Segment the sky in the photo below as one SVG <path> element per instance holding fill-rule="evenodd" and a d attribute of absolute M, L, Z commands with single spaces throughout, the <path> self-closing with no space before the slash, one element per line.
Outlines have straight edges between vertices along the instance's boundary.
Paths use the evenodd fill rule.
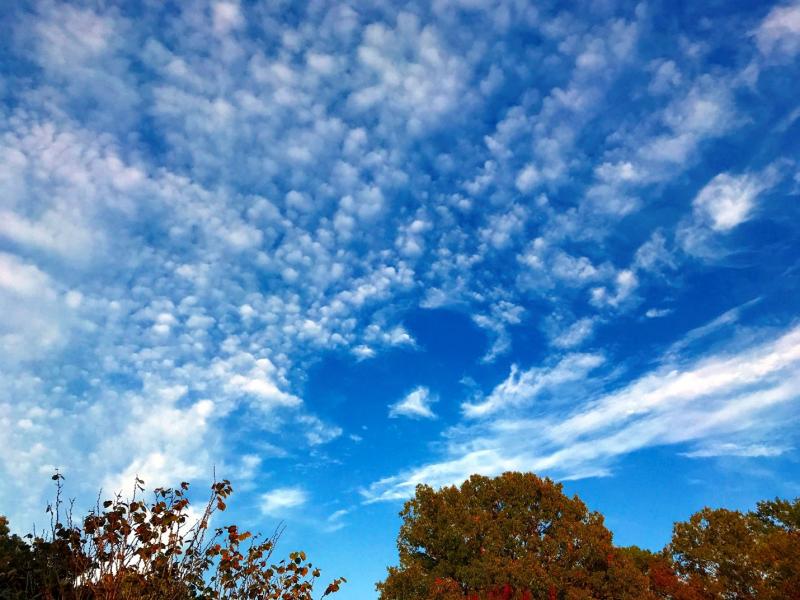
<path fill-rule="evenodd" d="M 305 549 L 327 577 L 347 576 L 342 600 L 375 598 L 374 584 L 396 560 L 397 513 L 417 484 L 452 485 L 472 474 L 522 470 L 554 477 L 604 515 L 617 543 L 661 548 L 673 524 L 705 505 L 748 509 L 760 498 L 800 496 L 800 163 L 800 4 L 780 2 L 526 2 L 522 0 L 435 0 L 431 2 L 41 1 L 10 1 L 0 7 L 0 506 L 20 531 L 44 522 L 53 469 L 60 469 L 78 508 L 91 506 L 98 491 L 129 490 L 136 474 L 150 486 L 192 481 L 201 499 L 214 473 L 233 482 L 235 493 L 225 518 L 266 533 L 285 522 L 281 550 Z"/>

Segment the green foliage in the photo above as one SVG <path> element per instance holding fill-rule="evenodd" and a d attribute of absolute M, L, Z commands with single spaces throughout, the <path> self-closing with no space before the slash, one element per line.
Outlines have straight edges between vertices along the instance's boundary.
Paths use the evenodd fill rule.
<path fill-rule="evenodd" d="M 56 502 L 47 508 L 52 518 L 48 536 L 30 536 L 28 541 L 10 534 L 7 519 L 0 517 L 0 600 L 34 599 L 95 600 L 236 600 L 243 599 L 280 600 L 311 600 L 314 584 L 320 573 L 307 559 L 304 552 L 295 552 L 277 563 L 271 560 L 280 531 L 265 539 L 231 525 L 211 530 L 209 525 L 215 513 L 224 511 L 233 488 L 227 480 L 213 483 L 208 501 L 198 518 L 191 519 L 187 494 L 190 485 L 184 482 L 177 488 L 156 488 L 152 502 L 140 497 L 144 491 L 143 482 L 137 478 L 133 497 L 126 501 L 118 496 L 100 504 L 76 525 L 69 510 L 62 523 L 61 475 L 56 474 L 57 489 Z M 328 585 L 323 596 L 336 592 L 344 579 L 340 577 Z"/>
<path fill-rule="evenodd" d="M 32 559 L 32 552 L 30 546 L 17 535 L 11 535 L 7 519 L 0 515 L 0 600 L 21 600 L 27 597 L 27 579 Z"/>

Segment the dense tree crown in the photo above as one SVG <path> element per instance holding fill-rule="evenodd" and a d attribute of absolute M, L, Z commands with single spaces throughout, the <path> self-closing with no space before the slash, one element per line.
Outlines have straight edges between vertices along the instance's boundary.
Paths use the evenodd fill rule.
<path fill-rule="evenodd" d="M 614 549 L 611 535 L 604 525 L 602 515 L 589 510 L 577 497 L 569 498 L 563 493 L 561 485 L 531 474 L 508 473 L 496 478 L 473 476 L 459 487 L 447 487 L 437 491 L 427 486 L 418 486 L 415 497 L 406 504 L 401 514 L 403 521 L 398 539 L 400 565 L 389 569 L 388 579 L 378 585 L 382 600 L 409 600 L 413 598 L 483 594 L 493 590 L 528 598 L 604 598 L 620 600 L 642 598 L 646 594 L 647 580 L 631 559 Z"/>
<path fill-rule="evenodd" d="M 706 508 L 695 514 L 687 522 L 675 524 L 672 542 L 666 550 L 674 563 L 675 571 L 688 587 L 701 592 L 698 597 L 723 600 L 733 599 L 800 600 L 800 498 L 793 502 L 777 499 L 758 503 L 756 511 L 744 513 L 722 509 L 713 510 Z"/>
<path fill-rule="evenodd" d="M 669 600 L 800 600 L 800 499 L 763 501 L 750 513 L 705 508 L 683 523 L 676 523 L 671 543 L 658 554 L 635 547 L 616 548 L 600 514 L 591 511 L 576 497 L 566 497 L 560 484 L 528 473 L 507 473 L 495 478 L 473 476 L 459 487 L 447 487 L 437 490 L 421 484 L 401 512 L 402 523 L 398 537 L 399 565 L 388 569 L 388 577 L 377 585 L 381 600 L 448 600 L 458 598 L 500 600 L 660 599 Z"/>

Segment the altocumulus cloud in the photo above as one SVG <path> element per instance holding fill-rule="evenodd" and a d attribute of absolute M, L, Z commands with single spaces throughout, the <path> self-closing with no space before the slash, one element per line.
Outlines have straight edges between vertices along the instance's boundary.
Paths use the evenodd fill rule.
<path fill-rule="evenodd" d="M 297 3 L 290 12 L 281 4 L 190 0 L 177 6 L 30 0 L 1 6 L 0 96 L 0 501 L 26 523 L 39 511 L 51 468 L 87 475 L 77 494 L 122 490 L 136 473 L 152 486 L 229 472 L 267 516 L 304 504 L 325 531 L 358 522 L 359 502 L 406 497 L 417 482 L 450 483 L 473 472 L 530 469 L 572 478 L 611 474 L 621 456 L 664 445 L 697 461 L 725 455 L 766 462 L 787 454 L 798 444 L 789 431 L 798 374 L 796 309 L 798 229 L 796 89 L 800 33 L 797 2 L 739 6 L 724 13 L 705 5 L 603 3 L 572 12 L 557 2 Z M 375 401 L 358 405 L 315 368 L 331 357 Z M 437 367 L 436 377 L 405 377 L 411 355 Z M 485 343 L 471 362 L 461 335 L 474 329 Z M 436 315 L 431 333 L 414 328 L 421 313 Z M 377 372 L 403 373 L 405 379 L 390 390 Z M 477 381 L 468 395 L 457 384 L 462 378 Z M 457 357 L 440 358 L 434 338 Z"/>

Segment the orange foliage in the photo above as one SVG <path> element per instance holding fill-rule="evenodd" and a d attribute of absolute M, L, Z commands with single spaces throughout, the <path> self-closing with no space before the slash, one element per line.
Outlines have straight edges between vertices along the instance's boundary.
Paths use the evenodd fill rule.
<path fill-rule="evenodd" d="M 3 598 L 31 598 L 75 600 L 227 600 L 250 599 L 273 600 L 312 600 L 313 585 L 321 573 L 307 559 L 304 552 L 294 552 L 277 563 L 271 560 L 280 531 L 265 539 L 232 525 L 209 529 L 214 513 L 224 511 L 233 486 L 226 480 L 213 483 L 208 501 L 197 519 L 190 518 L 188 492 L 189 484 L 184 482 L 177 488 L 156 488 L 153 502 L 144 501 L 139 495 L 144 492 L 143 482 L 137 478 L 132 499 L 125 500 L 118 496 L 99 505 L 78 524 L 73 522 L 70 511 L 62 523 L 61 489 L 63 477 L 58 473 L 52 477 L 57 483 L 56 503 L 48 508 L 52 521 L 49 536 L 33 538 L 28 546 L 15 545 L 14 550 L 27 559 L 28 573 L 13 580 L 25 589 L 7 591 Z M 322 597 L 336 592 L 344 579 L 339 577 L 328 585 Z M 0 571 L 0 585 L 5 582 Z"/>

